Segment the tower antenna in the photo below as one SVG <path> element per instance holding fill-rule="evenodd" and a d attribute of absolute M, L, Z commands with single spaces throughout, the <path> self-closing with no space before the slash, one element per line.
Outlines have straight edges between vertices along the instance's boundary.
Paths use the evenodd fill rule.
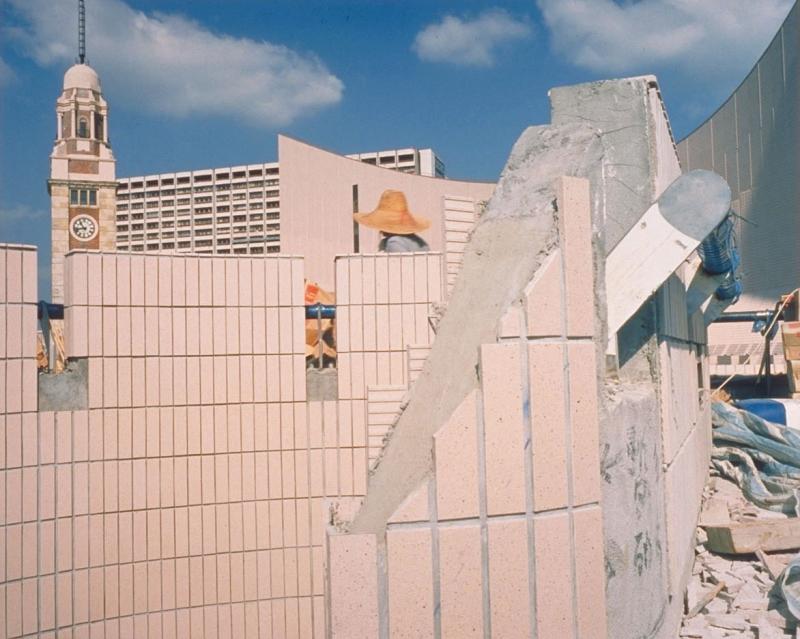
<path fill-rule="evenodd" d="M 86 56 L 85 27 L 85 11 L 84 0 L 78 0 L 78 55 L 80 64 L 84 64 Z"/>

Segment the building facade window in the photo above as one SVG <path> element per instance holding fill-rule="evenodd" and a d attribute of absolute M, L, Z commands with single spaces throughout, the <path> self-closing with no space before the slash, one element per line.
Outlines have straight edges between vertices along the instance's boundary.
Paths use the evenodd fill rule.
<path fill-rule="evenodd" d="M 78 137 L 83 138 L 89 138 L 88 122 L 85 117 L 80 117 L 78 123 Z"/>
<path fill-rule="evenodd" d="M 75 206 L 88 206 L 93 207 L 97 206 L 97 189 L 70 189 L 70 205 Z"/>

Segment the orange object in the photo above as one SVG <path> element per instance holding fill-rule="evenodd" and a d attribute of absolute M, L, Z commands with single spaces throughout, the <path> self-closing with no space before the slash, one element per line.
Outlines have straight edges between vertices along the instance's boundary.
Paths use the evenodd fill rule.
<path fill-rule="evenodd" d="M 421 216 L 414 216 L 409 210 L 405 195 L 402 191 L 386 190 L 382 194 L 377 208 L 369 213 L 356 213 L 352 216 L 358 223 L 390 234 L 405 235 L 414 234 L 429 228 L 431 221 Z"/>
<path fill-rule="evenodd" d="M 320 358 L 320 343 L 322 348 L 322 356 L 334 359 L 336 358 L 335 339 L 335 328 L 334 321 L 330 319 L 323 319 L 319 321 L 315 319 L 305 319 L 305 353 L 307 358 Z M 305 285 L 305 304 L 308 306 L 316 304 L 331 305 L 335 303 L 335 295 L 320 288 L 317 283 L 306 280 Z"/>

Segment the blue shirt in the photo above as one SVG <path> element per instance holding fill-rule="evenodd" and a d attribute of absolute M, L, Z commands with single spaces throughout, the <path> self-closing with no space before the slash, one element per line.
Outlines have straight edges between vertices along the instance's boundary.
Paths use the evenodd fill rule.
<path fill-rule="evenodd" d="M 379 242 L 378 250 L 382 252 L 392 253 L 413 252 L 426 252 L 430 250 L 429 245 L 419 236 L 415 234 L 402 235 L 392 234 L 390 235 L 385 235 Z"/>

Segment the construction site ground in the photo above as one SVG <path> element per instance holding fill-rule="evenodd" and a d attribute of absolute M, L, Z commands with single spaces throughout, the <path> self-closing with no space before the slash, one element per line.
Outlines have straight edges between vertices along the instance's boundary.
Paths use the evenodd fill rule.
<path fill-rule="evenodd" d="M 797 553 L 797 549 L 787 549 L 776 552 L 764 552 L 760 550 L 752 554 L 724 554 L 711 551 L 706 530 L 706 526 L 719 526 L 727 521 L 733 524 L 752 521 L 775 522 L 787 519 L 787 515 L 764 510 L 747 501 L 737 485 L 721 477 L 711 477 L 704 492 L 704 504 L 696 536 L 695 561 L 685 596 L 685 614 L 679 636 L 702 639 L 720 639 L 728 637 L 760 639 L 775 639 L 785 637 L 800 637 L 799 623 L 788 610 L 777 582 L 786 565 Z"/>

